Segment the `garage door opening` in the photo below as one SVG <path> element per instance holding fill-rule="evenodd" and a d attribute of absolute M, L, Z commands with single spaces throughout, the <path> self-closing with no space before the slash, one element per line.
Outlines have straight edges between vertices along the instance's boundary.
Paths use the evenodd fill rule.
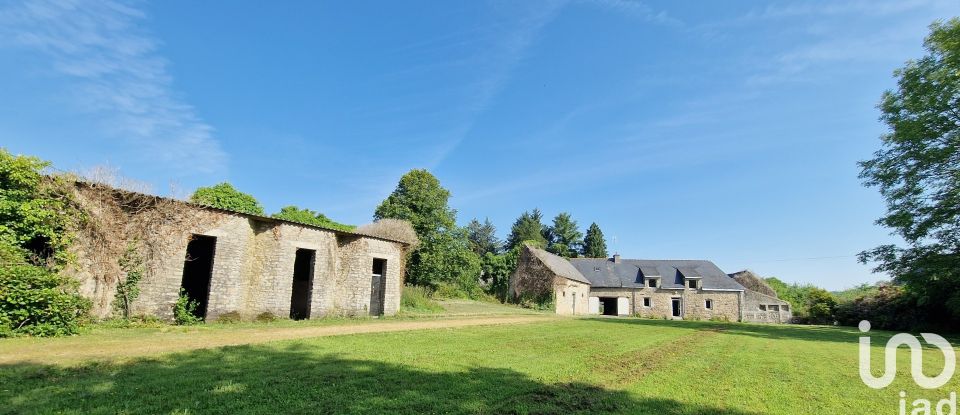
<path fill-rule="evenodd" d="M 297 249 L 295 255 L 292 291 L 290 311 L 290 318 L 294 320 L 301 320 L 310 318 L 310 307 L 311 303 L 315 256 L 317 252 L 307 249 Z"/>
<path fill-rule="evenodd" d="M 209 295 L 215 252 L 216 238 L 202 235 L 192 235 L 186 249 L 181 286 L 189 300 L 196 303 L 197 307 L 194 311 L 195 316 L 201 319 L 205 319 L 207 311 Z"/>
<path fill-rule="evenodd" d="M 385 281 L 387 261 L 384 259 L 374 258 L 372 262 L 371 286 L 370 305 L 369 311 L 370 315 L 377 316 L 384 314 Z"/>
<path fill-rule="evenodd" d="M 617 302 L 617 297 L 599 297 L 600 305 L 600 314 L 614 316 L 618 315 Z"/>

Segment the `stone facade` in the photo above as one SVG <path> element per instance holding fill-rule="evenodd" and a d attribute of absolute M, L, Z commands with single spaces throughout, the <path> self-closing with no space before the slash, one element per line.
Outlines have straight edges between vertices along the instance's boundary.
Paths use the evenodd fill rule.
<path fill-rule="evenodd" d="M 559 277 L 554 279 L 555 305 L 555 313 L 562 315 L 583 315 L 589 313 L 588 301 L 590 290 L 589 285 L 579 282 Z"/>
<path fill-rule="evenodd" d="M 599 287 L 590 289 L 590 297 L 611 297 L 627 299 L 629 314 L 643 317 L 664 318 L 673 319 L 672 299 L 681 298 L 681 314 L 680 319 L 699 320 L 721 319 L 731 321 L 740 321 L 740 293 L 735 291 L 718 291 L 684 288 L 686 289 L 636 288 L 605 288 Z M 711 309 L 706 308 L 706 301 L 711 299 Z M 650 305 L 645 307 L 645 298 L 650 298 Z M 589 311 L 596 314 L 598 310 Z"/>
<path fill-rule="evenodd" d="M 744 295 L 743 321 L 747 322 L 764 323 L 789 323 L 792 319 L 792 311 L 789 303 L 783 300 L 754 291 L 747 290 Z"/>
<path fill-rule="evenodd" d="M 563 276 L 563 270 L 558 270 L 554 268 L 543 259 L 554 255 L 529 247 L 522 250 L 518 259 L 517 268 L 510 278 L 510 290 L 511 298 L 515 301 L 533 301 L 543 303 L 553 301 L 555 312 L 562 315 L 580 315 L 588 313 L 589 284 L 584 281 L 579 281 Z"/>
<path fill-rule="evenodd" d="M 625 260 L 616 255 L 611 259 L 595 258 L 565 259 L 528 245 L 521 251 L 516 271 L 511 275 L 510 288 L 511 297 L 516 300 L 553 296 L 556 314 L 598 314 L 673 319 L 743 321 L 748 322 L 787 323 L 791 321 L 790 307 L 787 302 L 745 288 L 709 261 L 697 260 Z"/>
<path fill-rule="evenodd" d="M 148 221 L 136 221 L 134 217 L 147 211 L 114 210 L 110 218 L 100 217 L 107 212 L 90 209 L 91 223 L 118 228 L 120 234 L 136 235 L 136 246 L 145 251 L 144 274 L 139 284 L 140 294 L 131 307 L 132 315 L 151 315 L 170 320 L 182 284 L 187 246 L 193 235 L 216 237 L 207 305 L 206 320 L 211 321 L 225 313 L 237 313 L 243 318 L 252 318 L 264 312 L 285 318 L 290 314 L 295 258 L 298 249 L 313 250 L 312 283 L 309 301 L 311 318 L 329 315 L 366 315 L 370 312 L 373 259 L 377 258 L 387 260 L 383 278 L 383 315 L 393 315 L 398 311 L 400 302 L 401 272 L 405 246 L 402 242 L 299 224 L 270 218 L 231 212 L 155 197 L 173 207 L 155 229 L 142 229 Z M 103 254 L 97 231 L 80 233 L 73 251 L 77 264 L 70 271 L 81 284 L 81 292 L 94 302 L 93 315 L 100 317 L 110 316 L 117 282 L 125 278 L 115 265 L 117 257 Z M 91 199 L 95 196 L 90 188 L 78 185 L 78 197 Z"/>

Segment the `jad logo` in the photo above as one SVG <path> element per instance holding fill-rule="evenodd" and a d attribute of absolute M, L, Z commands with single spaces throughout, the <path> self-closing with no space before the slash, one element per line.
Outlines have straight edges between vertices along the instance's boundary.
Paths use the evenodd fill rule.
<path fill-rule="evenodd" d="M 885 347 L 884 354 L 884 371 L 880 377 L 873 376 L 871 370 L 871 338 L 867 336 L 859 337 L 859 373 L 862 380 L 866 385 L 874 389 L 884 389 L 892 383 L 896 375 L 896 353 L 899 346 L 906 345 L 910 348 L 911 368 L 911 374 L 915 383 L 923 389 L 936 389 L 946 384 L 953 376 L 956 364 L 955 352 L 951 344 L 941 336 L 930 333 L 921 333 L 921 337 L 928 343 L 938 348 L 944 354 L 944 366 L 942 370 L 937 376 L 929 377 L 922 372 L 923 346 L 915 336 L 905 333 L 899 333 L 890 338 Z M 913 401 L 911 415 L 930 415 L 935 413 L 939 415 L 956 415 L 957 411 L 956 398 L 956 392 L 950 392 L 949 397 L 938 401 L 933 412 L 934 407 L 929 399 L 917 399 Z M 907 407 L 905 391 L 899 391 L 899 413 L 905 415 Z M 867 333 L 872 329 L 869 321 L 864 320 L 859 323 L 860 332 Z"/>

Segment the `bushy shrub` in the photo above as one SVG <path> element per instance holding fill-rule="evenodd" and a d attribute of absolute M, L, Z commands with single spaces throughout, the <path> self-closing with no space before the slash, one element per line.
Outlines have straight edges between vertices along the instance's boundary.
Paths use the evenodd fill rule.
<path fill-rule="evenodd" d="M 198 304 L 194 301 L 190 300 L 185 291 L 181 288 L 179 297 L 174 305 L 173 310 L 175 323 L 178 325 L 193 325 L 202 322 L 202 319 L 196 315 L 196 311 Z"/>
<path fill-rule="evenodd" d="M 33 157 L 14 155 L 0 148 L 0 242 L 28 250 L 26 259 L 35 265 L 41 265 L 55 270 L 65 264 L 68 258 L 67 247 L 71 240 L 70 228 L 83 217 L 72 205 L 71 199 L 66 192 L 67 184 L 62 178 L 45 176 L 43 172 L 51 163 Z"/>
<path fill-rule="evenodd" d="M 433 293 L 431 289 L 427 287 L 409 285 L 405 285 L 401 294 L 401 309 L 408 311 L 425 312 L 441 312 L 445 309 L 433 299 Z"/>
<path fill-rule="evenodd" d="M 22 334 L 41 336 L 50 336 L 76 334 L 82 320 L 90 306 L 90 302 L 78 295 L 76 283 L 45 268 L 26 264 L 0 264 L 0 337 L 4 337 Z"/>
<path fill-rule="evenodd" d="M 238 323 L 242 321 L 240 313 L 236 311 L 233 311 L 221 314 L 217 318 L 216 322 L 220 324 L 229 324 Z"/>
<path fill-rule="evenodd" d="M 857 326 L 861 320 L 869 320 L 873 328 L 888 330 L 913 330 L 922 328 L 925 321 L 925 310 L 917 303 L 916 298 L 899 286 L 887 284 L 879 285 L 876 290 L 851 301 L 844 302 L 838 305 L 836 314 L 838 322 L 843 325 Z"/>
<path fill-rule="evenodd" d="M 270 323 L 278 320 L 279 317 L 272 313 L 268 312 L 264 312 L 257 315 L 254 320 L 259 323 Z"/>
<path fill-rule="evenodd" d="M 519 306 L 532 309 L 539 310 L 550 311 L 555 310 L 555 296 L 552 292 L 544 295 L 538 295 L 522 294 L 516 299 Z"/>

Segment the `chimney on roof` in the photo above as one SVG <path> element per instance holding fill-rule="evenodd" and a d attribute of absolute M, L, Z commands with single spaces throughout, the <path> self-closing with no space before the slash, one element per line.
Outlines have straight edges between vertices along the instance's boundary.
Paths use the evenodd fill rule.
<path fill-rule="evenodd" d="M 620 263 L 621 261 L 621 256 L 617 253 L 615 253 L 612 258 L 614 263 Z"/>

